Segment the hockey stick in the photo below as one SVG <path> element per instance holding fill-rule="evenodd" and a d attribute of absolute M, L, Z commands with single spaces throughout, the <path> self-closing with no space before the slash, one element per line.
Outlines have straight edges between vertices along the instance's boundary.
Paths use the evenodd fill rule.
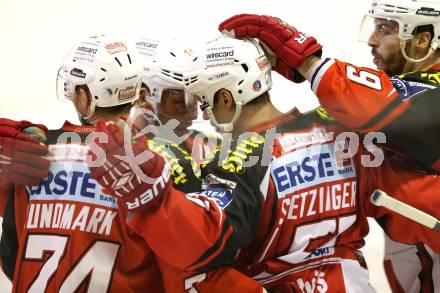
<path fill-rule="evenodd" d="M 400 201 L 390 196 L 381 190 L 377 189 L 372 194 L 370 199 L 371 203 L 377 206 L 381 206 L 386 208 L 408 218 L 421 224 L 425 226 L 440 232 L 440 221 L 434 217 L 422 211 Z"/>

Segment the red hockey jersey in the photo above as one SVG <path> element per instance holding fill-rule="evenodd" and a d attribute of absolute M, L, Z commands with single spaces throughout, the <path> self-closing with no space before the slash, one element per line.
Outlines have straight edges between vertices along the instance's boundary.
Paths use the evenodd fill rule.
<path fill-rule="evenodd" d="M 381 188 L 389 194 L 432 215 L 439 217 L 440 198 L 435 196 L 435 191 L 440 189 L 440 178 L 411 171 L 400 163 L 388 160 L 382 156 L 379 148 L 370 148 L 371 154 L 364 149 L 362 138 L 346 133 L 347 129 L 325 118 L 317 111 L 293 119 L 292 114 L 288 114 L 277 121 L 266 123 L 252 136 L 233 142 L 231 150 L 222 157 L 219 150 L 202 168 L 202 174 L 208 187 L 200 193 L 185 194 L 177 190 L 171 196 L 167 196 L 162 205 L 155 212 L 142 215 L 136 228 L 145 238 L 153 251 L 165 261 L 183 269 L 204 272 L 225 264 L 233 264 L 242 272 L 258 281 L 266 287 L 284 292 L 313 292 L 315 287 L 330 292 L 360 291 L 367 292 L 371 289 L 362 257 L 358 249 L 362 247 L 368 230 L 367 216 L 380 218 L 383 227 L 394 239 L 407 243 L 425 242 L 436 251 L 440 251 L 440 234 L 385 209 L 370 205 L 370 195 L 377 188 Z M 362 141 L 356 143 L 356 137 Z"/>
<path fill-rule="evenodd" d="M 118 209 L 116 198 L 111 195 L 109 191 L 103 190 L 96 181 L 91 178 L 85 158 L 89 148 L 83 144 L 85 140 L 93 131 L 94 127 L 77 126 L 66 123 L 61 130 L 50 131 L 48 142 L 50 151 L 49 155 L 52 162 L 49 177 L 38 186 L 26 187 L 1 185 L 1 198 L 7 204 L 0 248 L 2 269 L 14 283 L 14 292 L 149 292 L 162 292 L 177 293 L 197 290 L 206 293 L 224 292 L 226 287 L 237 292 L 262 293 L 262 287 L 258 283 L 229 266 L 201 275 L 185 272 L 155 258 L 143 238 L 127 225 L 131 218 L 126 215 L 123 209 Z M 173 187 L 186 192 L 201 190 L 200 173 L 188 150 L 192 149 L 193 137 L 189 142 L 192 148 L 184 148 L 162 139 L 148 139 L 148 145 L 151 149 L 160 153 L 169 160 L 172 170 Z"/>
<path fill-rule="evenodd" d="M 88 148 L 84 143 L 87 136 L 93 132 L 94 128 L 77 126 L 66 123 L 62 129 L 49 132 L 48 143 L 51 163 L 49 176 L 38 186 L 13 186 L 3 224 L 4 230 L 1 243 L 1 252 L 4 271 L 13 279 L 13 292 L 163 292 L 161 276 L 153 255 L 143 239 L 125 224 L 128 215 L 118 208 L 116 199 L 91 178 L 86 159 Z"/>
<path fill-rule="evenodd" d="M 440 172 L 440 138 L 438 134 L 440 130 L 440 63 L 425 72 L 413 72 L 393 77 L 388 76 L 385 72 L 357 66 L 337 60 L 324 59 L 315 69 L 310 76 L 311 85 L 321 104 L 331 116 L 344 125 L 361 133 L 379 131 L 384 133 L 386 137 L 386 145 L 393 150 L 406 155 L 419 164 L 430 167 Z"/>

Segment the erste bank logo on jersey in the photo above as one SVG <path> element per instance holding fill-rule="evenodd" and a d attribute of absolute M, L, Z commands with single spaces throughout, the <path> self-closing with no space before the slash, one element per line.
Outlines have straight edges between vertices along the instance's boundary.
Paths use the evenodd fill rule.
<path fill-rule="evenodd" d="M 31 200 L 64 200 L 89 203 L 112 208 L 116 207 L 116 200 L 110 195 L 105 193 L 99 183 L 92 178 L 86 161 L 86 157 L 89 147 L 73 144 L 67 145 L 51 145 L 49 148 L 49 157 L 51 164 L 48 177 L 42 181 L 39 185 L 26 187 Z"/>
<path fill-rule="evenodd" d="M 324 182 L 335 181 L 343 179 L 354 178 L 356 174 L 354 165 L 351 159 L 339 163 L 335 155 L 335 143 L 315 145 L 297 150 L 289 153 L 275 160 L 272 165 L 271 170 L 272 175 L 275 180 L 277 190 L 280 197 L 288 193 L 323 183 Z"/>
<path fill-rule="evenodd" d="M 30 200 L 26 224 L 26 228 L 30 230 L 38 229 L 51 230 L 78 231 L 103 235 L 110 235 L 118 212 L 116 208 L 116 200 L 111 196 L 103 192 L 102 188 L 91 176 L 86 160 L 88 147 L 74 144 L 49 145 L 49 157 L 51 164 L 48 177 L 37 186 L 26 186 Z"/>
<path fill-rule="evenodd" d="M 297 150 L 282 156 L 274 161 L 271 167 L 271 174 L 274 181 L 278 196 L 281 200 L 281 208 L 284 219 L 295 221 L 305 221 L 328 216 L 342 212 L 352 212 L 356 207 L 356 172 L 353 160 L 349 159 L 338 162 L 335 153 L 336 142 L 322 145 L 315 145 Z"/>

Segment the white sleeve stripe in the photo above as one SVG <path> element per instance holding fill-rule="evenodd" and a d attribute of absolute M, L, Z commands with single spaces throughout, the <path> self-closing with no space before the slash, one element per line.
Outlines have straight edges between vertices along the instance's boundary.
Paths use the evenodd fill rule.
<path fill-rule="evenodd" d="M 268 190 L 270 174 L 270 165 L 267 169 L 266 173 L 260 185 L 260 191 L 263 196 L 265 201 L 266 201 Z"/>
<path fill-rule="evenodd" d="M 310 79 L 311 87 L 314 93 L 316 94 L 319 84 L 322 78 L 329 67 L 335 63 L 334 59 L 327 58 L 321 62 L 317 63 L 315 69 L 311 71 L 314 74 L 311 74 Z"/>

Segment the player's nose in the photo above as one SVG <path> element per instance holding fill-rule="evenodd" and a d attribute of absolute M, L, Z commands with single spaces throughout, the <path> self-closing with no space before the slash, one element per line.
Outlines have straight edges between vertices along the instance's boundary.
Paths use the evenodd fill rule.
<path fill-rule="evenodd" d="M 377 47 L 378 43 L 378 39 L 377 36 L 375 32 L 373 32 L 368 39 L 367 44 L 371 47 Z"/>

